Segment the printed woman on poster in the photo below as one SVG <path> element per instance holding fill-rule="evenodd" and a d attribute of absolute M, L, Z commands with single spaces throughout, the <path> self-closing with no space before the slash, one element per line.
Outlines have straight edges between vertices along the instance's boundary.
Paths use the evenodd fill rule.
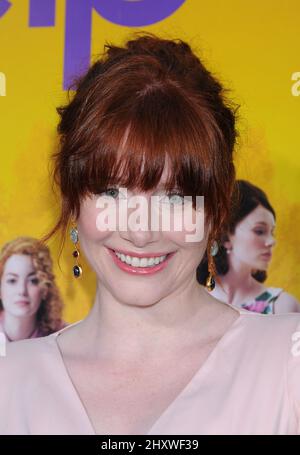
<path fill-rule="evenodd" d="M 264 314 L 278 313 L 300 312 L 300 305 L 297 299 L 281 287 L 267 286 L 263 284 L 267 278 L 267 273 L 273 254 L 273 250 L 276 243 L 275 236 L 276 214 L 264 191 L 247 181 L 243 180 L 237 180 L 233 196 L 230 220 L 227 228 L 222 234 L 214 255 L 214 262 L 216 267 L 215 286 L 211 293 L 218 300 L 252 311 Z M 207 275 L 207 259 L 205 256 L 197 270 L 198 283 L 205 284 Z"/>
<path fill-rule="evenodd" d="M 66 326 L 62 318 L 63 303 L 55 279 L 52 268 L 52 259 L 48 247 L 33 237 L 19 237 L 8 242 L 1 248 L 0 255 L 0 331 L 5 337 L 5 341 L 15 341 L 27 338 L 33 338 L 46 336 Z"/>

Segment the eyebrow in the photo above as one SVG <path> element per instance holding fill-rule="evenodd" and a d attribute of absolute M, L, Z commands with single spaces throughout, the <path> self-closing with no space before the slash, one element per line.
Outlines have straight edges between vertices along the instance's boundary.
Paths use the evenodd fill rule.
<path fill-rule="evenodd" d="M 268 226 L 268 223 L 261 221 L 256 223 L 255 222 L 255 226 L 260 225 Z M 274 229 L 275 228 L 275 224 L 271 227 Z"/>
<path fill-rule="evenodd" d="M 15 273 L 11 272 L 7 272 L 6 275 L 10 275 L 17 276 L 18 278 L 19 275 Z M 36 272 L 32 272 L 27 275 L 29 276 L 36 275 Z"/>

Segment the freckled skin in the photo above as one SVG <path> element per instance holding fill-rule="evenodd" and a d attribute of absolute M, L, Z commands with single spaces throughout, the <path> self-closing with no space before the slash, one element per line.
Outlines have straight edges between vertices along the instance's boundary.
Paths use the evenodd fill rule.
<path fill-rule="evenodd" d="M 105 286 L 118 301 L 128 304 L 134 303 L 146 306 L 154 303 L 190 282 L 194 279 L 194 272 L 204 253 L 206 246 L 206 237 L 199 241 L 187 242 L 185 236 L 194 233 L 186 230 L 178 231 L 172 230 L 168 231 L 135 231 L 131 230 L 125 231 L 107 231 L 101 232 L 96 225 L 96 221 L 99 210 L 96 206 L 96 202 L 99 195 L 94 195 L 83 199 L 81 206 L 80 216 L 77 223 L 80 245 L 82 249 L 96 273 L 101 286 Z M 135 276 L 120 270 L 113 261 L 105 247 L 141 253 L 161 252 L 166 253 L 176 252 L 165 269 L 154 274 L 145 276 Z M 153 191 L 142 194 L 150 200 Z M 151 221 L 151 215 L 149 215 L 149 226 Z M 165 172 L 160 180 L 163 181 Z"/>

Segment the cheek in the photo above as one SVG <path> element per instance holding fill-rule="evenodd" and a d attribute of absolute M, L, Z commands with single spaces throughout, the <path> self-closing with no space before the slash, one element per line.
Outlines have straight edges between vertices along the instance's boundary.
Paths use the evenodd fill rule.
<path fill-rule="evenodd" d="M 108 237 L 112 232 L 107 229 L 104 223 L 99 222 L 99 214 L 102 210 L 96 210 L 92 207 L 89 206 L 84 208 L 81 212 L 80 216 L 77 221 L 77 225 L 79 238 L 79 242 L 84 243 L 94 242 L 101 241 Z"/>
<path fill-rule="evenodd" d="M 184 231 L 180 232 L 171 231 L 173 232 L 164 233 L 164 239 L 165 243 L 170 243 L 176 246 L 178 250 L 183 261 L 187 266 L 192 268 L 198 266 L 205 252 L 206 245 L 206 241 L 193 241 L 191 242 L 186 240 L 186 236 L 192 233 Z"/>
<path fill-rule="evenodd" d="M 172 218 L 172 235 L 177 239 L 180 244 L 186 244 L 187 246 L 194 245 L 197 249 L 197 246 L 203 243 L 205 235 L 205 224 L 204 211 L 200 209 L 197 212 L 189 206 L 183 212 L 180 210 L 174 212 Z"/>
<path fill-rule="evenodd" d="M 263 236 L 260 236 L 253 234 L 251 238 L 252 248 L 259 248 L 259 250 L 264 242 L 264 240 Z"/>
<path fill-rule="evenodd" d="M 255 235 L 251 233 L 248 234 L 243 236 L 239 239 L 238 252 L 237 254 L 244 260 L 254 260 L 262 246 L 262 241 L 260 237 Z"/>
<path fill-rule="evenodd" d="M 38 286 L 29 286 L 28 289 L 28 293 L 31 299 L 32 300 L 40 302 L 42 298 L 43 293 L 43 289 Z"/>
<path fill-rule="evenodd" d="M 1 300 L 4 302 L 10 299 L 10 297 L 14 295 L 14 290 L 13 286 L 9 286 L 9 285 L 5 283 L 1 283 Z"/>

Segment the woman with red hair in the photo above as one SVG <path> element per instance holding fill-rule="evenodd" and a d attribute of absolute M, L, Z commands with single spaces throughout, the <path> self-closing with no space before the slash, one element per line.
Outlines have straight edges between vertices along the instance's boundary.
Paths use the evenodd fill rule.
<path fill-rule="evenodd" d="M 296 315 L 264 316 L 235 308 L 214 298 L 196 281 L 196 269 L 206 250 L 209 260 L 207 287 L 213 288 L 214 270 L 212 258 L 216 240 L 228 217 L 235 176 L 233 153 L 236 137 L 236 109 L 226 100 L 224 89 L 185 42 L 141 35 L 122 46 L 106 45 L 106 51 L 74 85 L 75 95 L 66 105 L 58 109 L 60 146 L 55 156 L 55 178 L 61 193 L 61 213 L 56 225 L 46 238 L 60 230 L 63 242 L 69 227 L 74 245 L 74 276 L 85 278 L 79 257 L 82 251 L 97 277 L 97 289 L 92 309 L 86 318 L 56 333 L 37 340 L 25 340 L 9 344 L 6 357 L 0 358 L 0 432 L 7 434 L 86 434 L 90 435 L 135 434 L 300 434 L 300 358 L 296 339 L 300 330 L 300 317 Z M 192 215 L 193 226 L 179 223 L 182 213 Z M 170 223 L 156 229 L 152 219 L 161 221 L 166 214 Z M 205 198 L 205 218 L 201 205 L 197 205 L 197 196 Z M 138 198 L 142 209 L 136 217 L 134 198 Z"/>
<path fill-rule="evenodd" d="M 62 312 L 63 304 L 55 280 L 52 269 L 52 260 L 48 247 L 36 239 L 29 237 L 19 237 L 6 243 L 0 251 L 0 332 L 5 335 L 6 341 L 15 341 L 27 338 L 32 338 L 46 336 L 66 326 L 62 319 Z"/>

